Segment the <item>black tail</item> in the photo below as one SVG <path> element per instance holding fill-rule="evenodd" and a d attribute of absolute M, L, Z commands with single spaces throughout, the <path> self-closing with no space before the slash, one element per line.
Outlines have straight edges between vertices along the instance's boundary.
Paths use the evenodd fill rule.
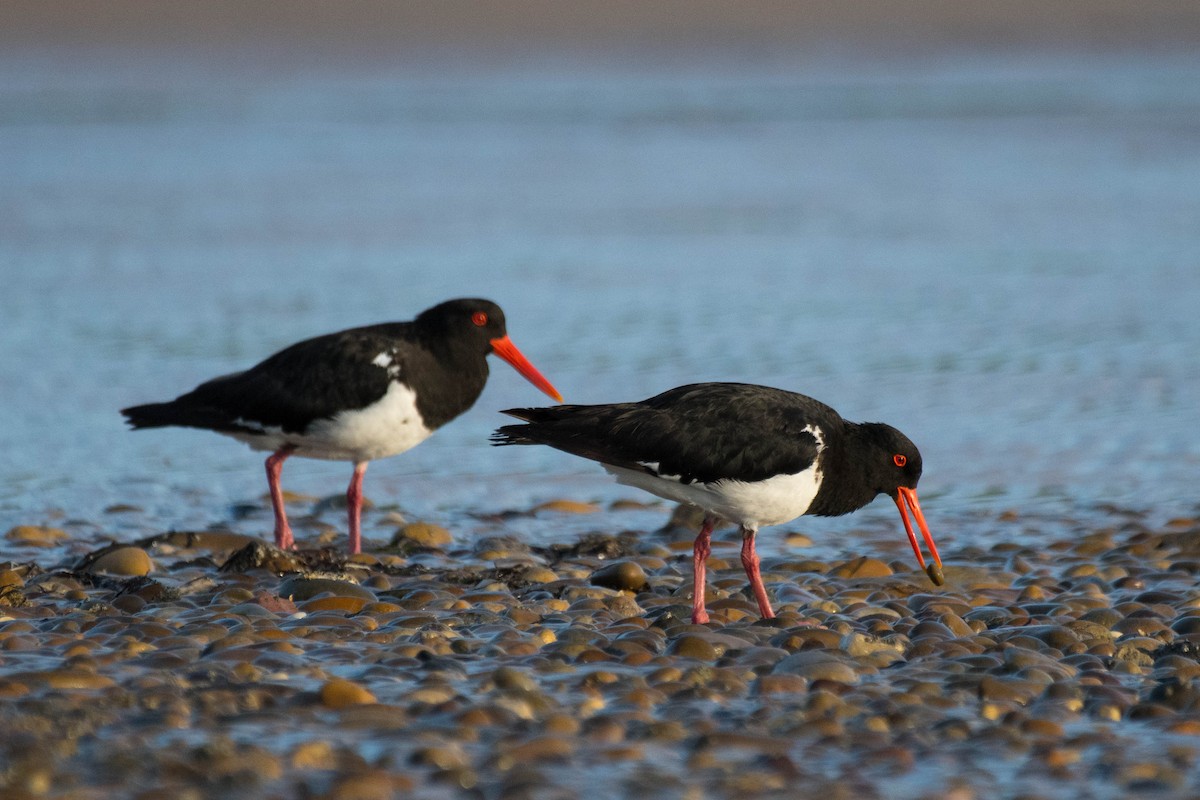
<path fill-rule="evenodd" d="M 506 425 L 497 429 L 491 436 L 491 443 L 496 446 L 534 444 L 544 444 L 544 440 L 530 437 L 527 432 L 531 430 L 532 425 Z M 572 406 L 558 406 L 547 408 L 522 408 L 508 409 L 501 412 L 525 421 L 529 423 L 536 423 L 549 422 L 560 417 L 553 412 Z"/>
<path fill-rule="evenodd" d="M 121 412 L 132 429 L 155 428 L 172 426 L 189 427 L 214 430 L 226 429 L 230 427 L 228 416 L 215 409 L 184 404 L 177 401 L 147 404 L 122 409 Z"/>
<path fill-rule="evenodd" d="M 612 445 L 611 428 L 613 420 L 632 407 L 632 403 L 606 405 L 562 405 L 549 407 L 508 409 L 502 412 L 523 420 L 525 424 L 508 425 L 498 428 L 491 438 L 492 444 L 500 446 L 542 444 L 585 458 L 607 464 L 623 465 L 629 460 Z"/>
<path fill-rule="evenodd" d="M 175 425 L 179 424 L 177 418 L 178 414 L 172 407 L 172 403 L 153 403 L 122 409 L 120 413 L 126 417 L 126 421 L 132 429 L 151 428 Z"/>

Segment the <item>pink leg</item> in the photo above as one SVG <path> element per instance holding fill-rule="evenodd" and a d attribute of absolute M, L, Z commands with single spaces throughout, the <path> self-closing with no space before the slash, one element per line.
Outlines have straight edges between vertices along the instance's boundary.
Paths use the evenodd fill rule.
<path fill-rule="evenodd" d="M 369 462 L 355 462 L 352 478 L 347 491 L 347 506 L 349 522 L 349 554 L 357 554 L 361 552 L 361 522 L 362 488 L 363 478 Z"/>
<path fill-rule="evenodd" d="M 744 568 L 749 579 L 751 588 L 759 606 L 762 617 L 771 618 L 775 617 L 760 575 L 760 560 L 755 548 L 755 542 L 756 530 L 742 525 L 741 530 L 743 540 L 741 552 L 741 558 Z"/>
<path fill-rule="evenodd" d="M 701 624 L 709 622 L 709 617 L 705 608 L 706 561 L 711 552 L 711 535 L 717 521 L 716 517 L 712 515 L 706 515 L 699 533 L 694 542 L 693 553 L 694 578 L 692 623 Z"/>
<path fill-rule="evenodd" d="M 274 532 L 276 546 L 282 549 L 294 549 L 294 540 L 287 518 L 280 482 L 280 478 L 283 462 L 293 453 L 293 448 L 289 446 L 284 446 L 267 458 L 265 463 L 275 521 Z"/>

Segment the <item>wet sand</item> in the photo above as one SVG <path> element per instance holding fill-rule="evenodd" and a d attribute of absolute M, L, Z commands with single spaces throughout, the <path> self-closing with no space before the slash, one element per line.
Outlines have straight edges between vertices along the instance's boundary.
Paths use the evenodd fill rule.
<path fill-rule="evenodd" d="M 805 527 L 788 526 L 790 556 L 767 558 L 762 569 L 779 617 L 761 621 L 737 561 L 734 529 L 718 533 L 710 568 L 710 625 L 689 623 L 691 518 L 679 513 L 660 530 L 604 534 L 533 549 L 512 531 L 533 517 L 587 513 L 603 531 L 618 512 L 565 500 L 534 511 L 495 515 L 495 535 L 464 537 L 426 523 L 399 525 L 392 543 L 346 561 L 341 535 L 318 515 L 301 524 L 301 552 L 286 554 L 243 534 L 220 531 L 161 534 L 129 545 L 75 540 L 59 528 L 15 527 L 5 536 L 8 561 L 0 567 L 0 687 L 2 723 L 0 784 L 7 798 L 202 797 L 744 797 L 914 798 L 1195 796 L 1200 764 L 1200 519 L 1177 519 L 1152 529 L 1138 512 L 1109 508 L 1106 526 L 1010 513 L 979 522 L 1043 543 L 945 551 L 947 585 L 936 589 L 906 561 L 864 557 L 835 562 L 805 558 Z M 376 531 L 389 519 L 373 511 Z"/>

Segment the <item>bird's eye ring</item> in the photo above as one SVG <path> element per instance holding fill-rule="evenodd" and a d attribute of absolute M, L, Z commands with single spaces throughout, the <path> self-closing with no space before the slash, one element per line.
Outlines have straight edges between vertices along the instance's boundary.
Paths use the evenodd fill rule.
<path fill-rule="evenodd" d="M 903 468 L 907 464 L 907 459 L 905 455 L 901 454 L 895 454 L 893 457 L 893 461 L 897 467 Z"/>
<path fill-rule="evenodd" d="M 484 312 L 478 311 L 473 313 L 471 319 L 474 325 L 481 327 L 485 326 L 488 322 L 488 315 Z"/>

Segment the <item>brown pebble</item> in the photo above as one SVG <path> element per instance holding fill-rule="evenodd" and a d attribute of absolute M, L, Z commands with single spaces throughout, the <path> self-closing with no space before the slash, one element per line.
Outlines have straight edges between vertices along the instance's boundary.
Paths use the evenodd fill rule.
<path fill-rule="evenodd" d="M 135 594 L 125 594 L 114 599 L 112 605 L 116 608 L 127 613 L 135 614 L 142 610 L 146 605 L 146 601 Z"/>
<path fill-rule="evenodd" d="M 368 601 L 364 598 L 360 597 L 334 596 L 322 596 L 303 602 L 300 607 L 301 610 L 311 613 L 319 611 L 338 611 L 350 613 L 357 613 L 365 607 Z"/>
<path fill-rule="evenodd" d="M 945 579 L 941 565 L 934 563 L 929 563 L 926 568 L 927 575 L 933 584 L 937 586 L 941 586 L 945 584 Z"/>
<path fill-rule="evenodd" d="M 886 577 L 894 574 L 892 568 L 880 560 L 863 556 L 836 566 L 829 573 L 833 578 L 863 578 Z"/>
<path fill-rule="evenodd" d="M 821 650 L 807 650 L 792 654 L 778 662 L 772 670 L 773 675 L 799 675 L 810 682 L 827 681 L 851 685 L 859 683 L 860 677 L 852 665 L 843 661 L 836 655 L 829 651 Z"/>
<path fill-rule="evenodd" d="M 301 770 L 331 770 L 336 768 L 337 762 L 333 747 L 328 741 L 318 740 L 301 743 L 293 750 L 291 756 L 291 761 L 293 768 Z"/>
<path fill-rule="evenodd" d="M 513 765 L 539 761 L 558 760 L 569 758 L 575 748 L 575 740 L 557 736 L 539 736 L 511 747 L 504 754 L 501 758 L 501 764 L 507 763 Z"/>
<path fill-rule="evenodd" d="M 328 707 L 337 709 L 355 705 L 376 703 L 377 699 L 371 692 L 357 683 L 345 679 L 335 678 L 326 682 L 320 689 L 320 697 L 322 704 Z"/>
<path fill-rule="evenodd" d="M 807 689 L 808 681 L 803 676 L 787 674 L 761 675 L 754 683 L 754 691 L 759 695 L 782 694 L 801 694 Z"/>
<path fill-rule="evenodd" d="M 692 634 L 686 634 L 681 636 L 672 643 L 668 649 L 668 653 L 681 657 L 709 661 L 715 660 L 718 656 L 716 649 L 708 640 L 701 636 Z"/>
<path fill-rule="evenodd" d="M 280 586 L 278 592 L 278 596 L 295 601 L 302 601 L 311 599 L 320 594 L 328 593 L 338 597 L 350 597 L 361 598 L 369 602 L 377 599 L 375 595 L 371 590 L 351 582 L 322 578 L 303 578 L 297 577 L 285 580 Z"/>
<path fill-rule="evenodd" d="M 68 537 L 67 533 L 59 528 L 30 525 L 17 525 L 10 529 L 5 536 L 7 540 L 16 544 L 37 547 L 52 547 Z"/>
<path fill-rule="evenodd" d="M 95 559 L 88 568 L 90 572 L 98 574 L 107 574 L 127 576 L 143 576 L 149 574 L 153 568 L 153 564 L 148 554 L 144 549 L 137 547 L 121 547 L 110 551 Z"/>
<path fill-rule="evenodd" d="M 594 585 L 622 591 L 641 592 L 647 587 L 647 577 L 644 570 L 637 562 L 625 560 L 612 563 L 597 570 L 591 575 L 589 582 Z"/>
<path fill-rule="evenodd" d="M 403 526 L 394 535 L 390 544 L 394 546 L 407 544 L 423 548 L 440 549 L 450 545 L 453 540 L 451 533 L 445 528 L 432 523 L 421 521 L 416 521 Z"/>
<path fill-rule="evenodd" d="M 532 509 L 533 512 L 548 511 L 552 511 L 562 513 L 583 514 L 594 513 L 600 510 L 599 506 L 593 503 L 589 503 L 571 500 L 561 499 L 540 503 Z"/>

